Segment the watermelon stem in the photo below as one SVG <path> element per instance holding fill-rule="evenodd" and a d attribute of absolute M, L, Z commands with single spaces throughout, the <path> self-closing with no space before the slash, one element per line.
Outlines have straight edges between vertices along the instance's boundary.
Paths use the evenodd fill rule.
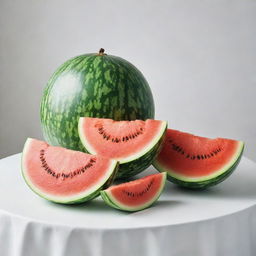
<path fill-rule="evenodd" d="M 107 54 L 104 54 L 104 51 L 106 51 L 102 48 L 100 48 L 98 55 L 102 56 L 105 55 Z"/>

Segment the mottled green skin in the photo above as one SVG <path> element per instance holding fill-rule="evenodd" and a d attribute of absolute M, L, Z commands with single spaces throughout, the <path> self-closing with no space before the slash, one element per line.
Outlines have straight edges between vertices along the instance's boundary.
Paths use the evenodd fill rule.
<path fill-rule="evenodd" d="M 127 163 L 121 164 L 120 163 L 119 169 L 116 176 L 116 179 L 125 179 L 133 176 L 143 171 L 151 165 L 160 151 L 164 137 L 165 132 L 164 132 L 162 137 L 161 138 L 152 149 L 147 152 L 146 154 L 139 158 L 133 161 Z"/>
<path fill-rule="evenodd" d="M 244 148 L 244 146 L 238 158 L 234 164 L 225 172 L 218 176 L 214 178 L 201 181 L 193 182 L 184 181 L 173 177 L 167 172 L 167 179 L 172 182 L 176 184 L 185 188 L 191 189 L 193 190 L 197 189 L 198 190 L 203 190 L 220 183 L 230 176 L 236 168 L 239 163 L 241 159 Z M 160 171 L 161 171 L 158 166 L 153 163 L 154 167 Z"/>
<path fill-rule="evenodd" d="M 59 67 L 49 80 L 42 97 L 40 113 L 41 117 L 41 122 L 44 136 L 48 143 L 52 145 L 65 147 L 70 149 L 83 151 L 84 149 L 79 139 L 77 128 L 79 117 L 93 117 L 110 118 L 116 120 L 154 119 L 154 102 L 150 87 L 140 71 L 130 63 L 123 59 L 115 56 L 108 55 L 86 54 L 74 58 L 69 60 Z"/>

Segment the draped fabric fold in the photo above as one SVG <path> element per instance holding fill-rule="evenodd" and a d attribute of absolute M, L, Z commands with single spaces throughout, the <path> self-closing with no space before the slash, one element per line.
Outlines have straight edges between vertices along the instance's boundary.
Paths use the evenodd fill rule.
<path fill-rule="evenodd" d="M 168 256 L 186 255 L 195 256 L 205 256 L 230 255 L 235 256 L 248 255 L 255 255 L 256 251 L 256 207 L 251 207 L 238 213 L 214 219 L 192 223 L 169 226 L 146 228 L 109 230 L 76 228 L 61 226 L 53 226 L 42 223 L 36 223 L 30 220 L 12 215 L 2 212 L 0 214 L 0 255 L 9 256 L 72 256 L 82 256 L 86 255 L 95 256 L 110 256 L 117 255 L 128 256 L 132 255 L 137 256 L 157 256 L 155 255 Z"/>

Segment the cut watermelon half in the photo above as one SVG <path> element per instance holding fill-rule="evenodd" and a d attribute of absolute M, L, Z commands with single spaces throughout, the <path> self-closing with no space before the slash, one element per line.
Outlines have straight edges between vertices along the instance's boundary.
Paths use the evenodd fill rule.
<path fill-rule="evenodd" d="M 46 142 L 34 139 L 28 138 L 23 149 L 22 160 L 22 173 L 25 180 L 29 187 L 36 193 L 42 197 L 53 202 L 69 204 L 85 202 L 99 195 L 101 189 L 110 182 L 117 169 L 117 161 L 100 156 L 91 155 L 84 153 L 63 148 L 50 146 Z"/>
<path fill-rule="evenodd" d="M 87 152 L 94 154 L 100 155 L 117 160 L 121 164 L 116 178 L 125 178 L 130 177 L 144 170 L 149 166 L 150 166 L 160 149 L 161 144 L 163 140 L 165 132 L 167 128 L 167 124 L 165 121 L 153 120 L 148 120 L 144 121 L 140 120 L 130 121 L 115 121 L 111 119 L 80 117 L 78 128 L 80 138 Z"/>
<path fill-rule="evenodd" d="M 161 151 L 155 160 L 153 164 L 157 170 L 167 172 L 169 180 L 179 185 L 190 188 L 204 188 L 218 184 L 230 175 L 238 164 L 241 158 L 244 147 L 244 142 L 229 139 L 221 138 L 212 139 L 193 135 L 188 133 L 181 132 L 176 130 L 168 129 L 165 138 Z"/>
<path fill-rule="evenodd" d="M 117 209 L 127 211 L 137 211 L 142 210 L 148 207 L 154 203 L 160 196 L 165 184 L 166 178 L 166 173 L 162 173 L 160 174 L 155 174 L 144 177 L 143 178 L 128 182 L 113 186 L 103 191 L 101 191 L 101 195 L 104 201 L 110 206 Z"/>

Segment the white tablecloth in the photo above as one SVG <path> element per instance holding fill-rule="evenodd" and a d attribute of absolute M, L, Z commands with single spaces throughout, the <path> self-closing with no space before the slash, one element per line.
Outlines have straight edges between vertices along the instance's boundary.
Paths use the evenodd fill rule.
<path fill-rule="evenodd" d="M 86 204 L 75 206 L 69 206 L 54 204 L 40 198 L 31 191 L 24 182 L 20 170 L 20 154 L 0 160 L 0 256 L 120 256 L 145 256 L 187 256 L 256 256 L 256 164 L 243 157 L 238 168 L 230 178 L 221 184 L 206 191 L 195 191 L 183 190 L 168 182 L 162 195 L 157 203 L 149 209 L 134 213 L 128 213 L 115 210 L 109 207 L 99 198 Z M 153 171 L 146 170 L 142 175 L 154 172 L 153 168 L 149 168 Z"/>

